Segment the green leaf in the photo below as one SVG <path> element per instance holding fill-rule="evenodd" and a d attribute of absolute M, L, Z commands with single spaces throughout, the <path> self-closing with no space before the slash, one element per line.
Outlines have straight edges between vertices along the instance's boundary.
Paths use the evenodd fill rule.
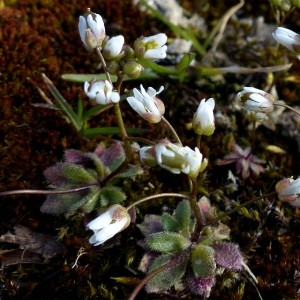
<path fill-rule="evenodd" d="M 97 181 L 99 181 L 101 182 L 110 172 L 107 167 L 103 164 L 99 157 L 94 153 L 86 153 L 85 155 L 91 159 L 94 165 L 93 167 L 94 167 L 97 174 Z"/>
<path fill-rule="evenodd" d="M 126 195 L 124 194 L 120 188 L 113 186 L 106 186 L 101 189 L 100 196 L 100 202 L 102 206 L 106 206 L 120 203 L 126 199 Z"/>
<path fill-rule="evenodd" d="M 103 127 L 99 128 L 89 128 L 82 131 L 82 134 L 87 137 L 90 137 L 100 135 L 111 135 L 113 134 L 120 135 L 120 132 L 118 127 Z M 133 134 L 142 135 L 145 133 L 151 132 L 152 131 L 148 129 L 136 128 L 126 128 L 126 132 L 131 135 Z"/>
<path fill-rule="evenodd" d="M 115 176 L 114 178 L 128 178 L 133 177 L 138 175 L 142 175 L 144 172 L 143 168 L 142 168 L 139 166 L 131 166 L 123 172 L 120 173 Z"/>
<path fill-rule="evenodd" d="M 190 229 L 191 213 L 191 209 L 190 204 L 188 200 L 182 200 L 177 206 L 174 216 L 176 220 L 180 227 L 181 231 L 181 232 L 184 236 L 189 237 L 190 235 Z"/>
<path fill-rule="evenodd" d="M 42 74 L 43 79 L 45 83 L 46 83 L 49 90 L 52 95 L 56 100 L 58 104 L 63 112 L 69 119 L 72 123 L 78 132 L 79 131 L 80 131 L 83 125 L 81 121 L 76 114 L 72 108 L 67 102 L 66 100 L 60 93 L 56 88 L 51 80 L 44 74 Z"/>
<path fill-rule="evenodd" d="M 190 64 L 194 59 L 196 55 L 193 53 L 188 53 L 184 54 L 180 61 L 176 66 L 176 70 L 178 74 L 179 74 L 185 70 L 185 69 L 189 67 Z"/>
<path fill-rule="evenodd" d="M 112 107 L 113 107 L 113 104 L 108 104 L 106 105 L 96 105 L 94 106 L 90 109 L 83 113 L 82 118 L 82 120 L 86 121 L 91 118 L 98 115 L 99 114 L 103 112 Z"/>
<path fill-rule="evenodd" d="M 64 74 L 60 77 L 64 80 L 74 82 L 83 83 L 86 81 L 90 81 L 94 79 L 99 80 L 105 80 L 107 79 L 105 75 L 106 74 Z M 159 76 L 151 71 L 152 70 L 144 70 L 138 78 L 130 78 L 127 76 L 125 76 L 123 81 L 129 81 L 145 79 L 159 79 Z M 117 76 L 111 75 L 111 78 L 113 83 L 117 81 Z"/>
<path fill-rule="evenodd" d="M 189 247 L 191 242 L 183 236 L 180 234 L 172 232 L 161 232 L 159 233 L 153 234 L 146 238 L 146 243 L 150 249 L 156 251 L 164 253 L 176 253 L 181 252 L 185 250 Z"/>
<path fill-rule="evenodd" d="M 153 61 L 144 59 L 139 59 L 139 64 L 140 62 L 143 66 L 144 67 L 148 68 L 155 72 L 159 74 L 172 75 L 176 76 L 177 74 L 175 67 L 171 66 L 166 67 L 161 65 L 159 65 Z"/>
<path fill-rule="evenodd" d="M 77 116 L 79 120 L 82 120 L 83 110 L 83 103 L 80 97 L 77 102 Z"/>
<path fill-rule="evenodd" d="M 94 79 L 99 80 L 106 80 L 107 78 L 105 74 L 103 73 L 101 74 L 64 74 L 60 77 L 64 80 L 74 82 L 83 83 L 86 81 L 90 81 Z M 116 82 L 117 80 L 117 76 L 113 75 L 111 75 L 111 78 L 112 82 Z"/>
<path fill-rule="evenodd" d="M 96 174 L 91 170 L 87 171 L 81 166 L 69 163 L 63 163 L 62 166 L 62 171 L 63 175 L 70 183 L 79 184 L 90 184 L 97 183 Z"/>
<path fill-rule="evenodd" d="M 162 216 L 162 223 L 164 231 L 173 232 L 178 232 L 180 228 L 180 226 L 173 216 L 172 216 L 168 213 L 163 213 Z"/>
<path fill-rule="evenodd" d="M 70 194 L 49 195 L 42 205 L 40 210 L 44 213 L 58 215 L 67 213 L 70 207 L 75 204 L 82 199 L 82 193 L 68 193 Z M 72 188 L 68 185 L 66 185 L 60 188 L 64 189 L 67 189 Z"/>
<path fill-rule="evenodd" d="M 216 267 L 216 263 L 214 257 L 214 249 L 211 247 L 200 244 L 198 244 L 192 251 L 191 257 L 192 267 L 194 272 L 197 277 L 205 277 L 203 278 L 211 277 L 214 275 Z"/>
<path fill-rule="evenodd" d="M 89 213 L 96 208 L 97 205 L 99 201 L 100 197 L 101 190 L 99 189 L 95 189 L 86 196 L 88 197 L 85 197 L 85 202 L 82 208 L 85 213 Z"/>
<path fill-rule="evenodd" d="M 88 213 L 92 211 L 95 207 L 96 206 L 99 199 L 100 189 L 98 188 L 94 188 L 89 190 L 88 194 L 83 197 L 78 201 L 70 206 L 65 214 L 66 218 L 67 218 L 74 214 L 79 210 L 77 209 L 81 209 L 86 213 Z"/>
<path fill-rule="evenodd" d="M 171 288 L 175 284 L 180 282 L 186 271 L 186 268 L 189 256 L 187 256 L 183 259 L 179 260 L 177 264 L 175 264 L 171 267 L 163 270 L 148 281 L 146 288 L 147 292 L 152 293 L 157 293 L 165 291 Z M 165 265 L 171 261 L 175 261 L 180 258 L 169 254 L 164 254 L 159 256 L 154 260 L 149 269 L 149 273 Z"/>

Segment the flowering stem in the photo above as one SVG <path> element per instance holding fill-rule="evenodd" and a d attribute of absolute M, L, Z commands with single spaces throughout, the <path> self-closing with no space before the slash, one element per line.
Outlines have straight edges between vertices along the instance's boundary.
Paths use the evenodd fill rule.
<path fill-rule="evenodd" d="M 293 108 L 288 105 L 287 105 L 283 103 L 275 102 L 274 105 L 280 106 L 288 109 L 294 112 L 299 116 L 300 116 L 300 112 Z"/>
<path fill-rule="evenodd" d="M 189 199 L 191 207 L 195 215 L 196 220 L 197 224 L 194 234 L 193 240 L 196 241 L 198 240 L 200 232 L 202 229 L 203 225 L 200 208 L 197 202 L 197 198 L 198 182 L 197 178 L 192 180 L 191 179 L 192 187 L 192 191 L 190 196 Z"/>
<path fill-rule="evenodd" d="M 128 136 L 124 125 L 123 118 L 121 112 L 119 103 L 115 103 L 113 104 L 115 112 L 115 113 L 117 120 L 119 129 L 122 139 L 124 143 L 126 155 L 126 159 L 124 163 L 125 164 L 126 164 L 130 161 L 131 157 L 131 147 L 130 143 L 127 139 Z M 104 58 L 101 52 L 101 48 L 97 48 L 96 51 L 99 56 L 105 73 L 108 81 L 112 84 L 112 81 L 110 75 L 106 70 L 106 63 Z M 123 80 L 124 75 L 123 74 L 119 74 L 118 76 L 118 80 L 116 84 L 115 88 L 118 92 L 120 94 L 121 85 Z"/>
<path fill-rule="evenodd" d="M 218 216 L 213 222 L 213 223 L 217 223 L 220 220 L 236 212 L 242 208 L 247 206 L 259 200 L 273 196 L 277 194 L 277 192 L 275 191 L 272 192 L 267 194 L 250 200 L 229 211 Z"/>
<path fill-rule="evenodd" d="M 180 139 L 172 125 L 168 122 L 166 118 L 165 119 L 163 115 L 162 118 L 162 119 L 164 122 L 168 127 L 171 131 L 175 138 L 178 144 L 179 142 L 180 146 L 184 146 L 183 145 Z"/>
<path fill-rule="evenodd" d="M 256 126 L 256 122 L 254 119 L 252 122 L 251 140 L 252 148 L 255 144 L 255 140 Z"/>
<path fill-rule="evenodd" d="M 201 143 L 201 139 L 202 135 L 197 135 L 196 140 L 196 147 L 200 150 Z"/>
<path fill-rule="evenodd" d="M 127 137 L 127 140 L 135 142 L 139 142 L 144 144 L 147 145 L 151 145 L 151 146 L 155 145 L 155 143 L 147 139 L 140 137 Z"/>
<path fill-rule="evenodd" d="M 168 269 L 174 268 L 180 264 L 185 260 L 187 259 L 187 256 L 189 256 L 191 251 L 191 247 L 190 247 L 186 250 L 180 255 L 175 258 L 170 260 L 169 262 L 162 266 L 154 270 L 150 273 L 144 278 L 141 281 L 135 288 L 129 297 L 128 300 L 134 300 L 140 291 L 147 282 L 149 282 L 149 280 L 158 274 Z"/>
<path fill-rule="evenodd" d="M 15 190 L 0 192 L 0 197 L 7 196 L 22 194 L 36 194 L 47 195 L 65 194 L 78 192 L 86 190 L 90 188 L 98 186 L 97 184 L 92 184 L 86 186 L 75 188 L 63 190 L 39 190 L 35 189 L 31 190 L 32 189 L 19 190 Z"/>
<path fill-rule="evenodd" d="M 107 79 L 110 83 L 112 86 L 112 81 L 109 73 L 107 72 L 106 67 L 107 66 L 104 58 L 101 52 L 101 48 L 99 47 L 95 49 L 97 50 L 96 51 L 100 58 L 104 72 L 105 72 Z"/>
<path fill-rule="evenodd" d="M 186 195 L 177 193 L 163 193 L 159 194 L 146 197 L 134 202 L 134 203 L 131 204 L 125 209 L 129 210 L 133 207 L 139 204 L 147 201 L 150 200 L 158 198 L 167 197 L 173 197 L 184 198 L 189 199 L 190 197 Z"/>
<path fill-rule="evenodd" d="M 126 158 L 125 162 L 129 162 L 131 160 L 131 156 L 132 152 L 130 141 L 127 139 L 128 137 L 125 126 L 124 125 L 123 119 L 119 103 L 114 103 L 114 107 L 115 113 L 117 120 L 119 129 L 122 139 L 124 143 L 125 148 Z"/>

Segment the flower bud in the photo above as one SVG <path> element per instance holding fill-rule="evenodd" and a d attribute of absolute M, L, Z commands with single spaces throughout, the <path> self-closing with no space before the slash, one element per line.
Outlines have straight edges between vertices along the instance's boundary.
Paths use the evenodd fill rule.
<path fill-rule="evenodd" d="M 118 61 L 114 60 L 110 60 L 112 61 L 108 61 L 106 65 L 106 70 L 109 74 L 113 75 L 117 75 L 120 72 L 121 68 L 121 67 Z"/>
<path fill-rule="evenodd" d="M 103 49 L 102 53 L 104 58 L 108 60 L 119 59 L 123 56 L 122 51 L 122 50 L 124 43 L 124 38 L 122 35 L 118 35 L 120 36 L 113 37 L 108 40 L 104 46 Z"/>
<path fill-rule="evenodd" d="M 272 112 L 274 108 L 273 104 L 275 100 L 273 96 L 270 94 L 258 89 L 251 87 L 245 87 L 242 91 L 238 93 L 238 96 L 244 108 L 249 111 L 257 113 L 268 113 Z"/>
<path fill-rule="evenodd" d="M 126 45 L 125 44 L 123 48 L 124 54 L 124 59 L 127 60 L 134 58 L 134 51 L 130 46 Z"/>
<path fill-rule="evenodd" d="M 107 211 L 100 215 L 89 223 L 87 225 L 88 228 L 94 231 L 93 236 L 88 241 L 95 246 L 97 246 L 103 243 L 124 229 L 127 228 L 130 223 L 131 219 L 126 208 L 122 207 L 121 205 L 115 204 L 110 207 Z"/>
<path fill-rule="evenodd" d="M 96 48 L 100 48 L 105 37 L 105 28 L 103 20 L 101 16 L 90 11 L 90 9 L 87 9 L 86 13 L 82 16 L 79 17 L 79 21 L 78 26 L 80 37 L 84 45 L 87 50 L 91 51 Z"/>
<path fill-rule="evenodd" d="M 300 0 L 291 0 L 291 4 L 296 7 L 299 8 L 300 6 Z"/>
<path fill-rule="evenodd" d="M 299 198 L 300 190 L 300 178 L 299 178 L 295 180 L 291 178 L 286 178 L 281 180 L 276 184 L 275 189 L 278 194 L 279 201 L 280 200 L 285 202 L 289 202 L 292 206 L 300 207 L 300 196 Z"/>
<path fill-rule="evenodd" d="M 273 37 L 276 41 L 284 46 L 290 50 L 297 53 L 300 53 L 300 35 L 288 29 L 282 27 L 278 27 L 275 32 L 272 33 Z"/>
<path fill-rule="evenodd" d="M 140 158 L 143 163 L 149 167 L 154 167 L 157 165 L 155 155 L 154 147 L 152 146 L 144 146 L 146 147 L 141 147 L 139 151 L 140 155 Z"/>
<path fill-rule="evenodd" d="M 123 66 L 123 71 L 128 77 L 133 78 L 137 78 L 139 77 L 141 72 L 143 69 L 143 67 L 134 59 L 129 59 Z"/>
<path fill-rule="evenodd" d="M 196 113 L 194 114 L 193 121 L 193 127 L 196 134 L 201 135 L 208 135 L 206 136 L 212 135 L 215 129 L 215 122 L 214 117 L 213 110 L 215 106 L 215 101 L 212 97 L 206 101 L 204 99 L 201 101 Z"/>

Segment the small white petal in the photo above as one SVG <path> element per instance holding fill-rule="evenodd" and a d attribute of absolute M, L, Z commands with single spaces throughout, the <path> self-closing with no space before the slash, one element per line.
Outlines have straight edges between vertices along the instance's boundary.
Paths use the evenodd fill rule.
<path fill-rule="evenodd" d="M 79 19 L 78 28 L 80 37 L 83 43 L 85 44 L 85 37 L 87 28 L 86 19 L 82 16 L 80 16 Z"/>
<path fill-rule="evenodd" d="M 118 103 L 120 100 L 120 96 L 118 92 L 112 92 L 111 97 L 112 104 L 113 103 Z"/>
<path fill-rule="evenodd" d="M 87 224 L 87 227 L 92 230 L 98 230 L 103 228 L 112 222 L 112 215 L 111 210 L 107 210 L 107 211 L 100 215 L 98 217 Z"/>

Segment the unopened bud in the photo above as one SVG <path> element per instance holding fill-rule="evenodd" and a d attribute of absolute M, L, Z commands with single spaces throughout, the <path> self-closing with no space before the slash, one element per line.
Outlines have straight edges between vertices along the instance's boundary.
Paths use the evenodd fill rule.
<path fill-rule="evenodd" d="M 143 68 L 136 60 L 132 59 L 125 63 L 123 67 L 123 71 L 128 77 L 133 78 L 137 78 L 139 77 L 141 72 L 143 69 Z"/>

